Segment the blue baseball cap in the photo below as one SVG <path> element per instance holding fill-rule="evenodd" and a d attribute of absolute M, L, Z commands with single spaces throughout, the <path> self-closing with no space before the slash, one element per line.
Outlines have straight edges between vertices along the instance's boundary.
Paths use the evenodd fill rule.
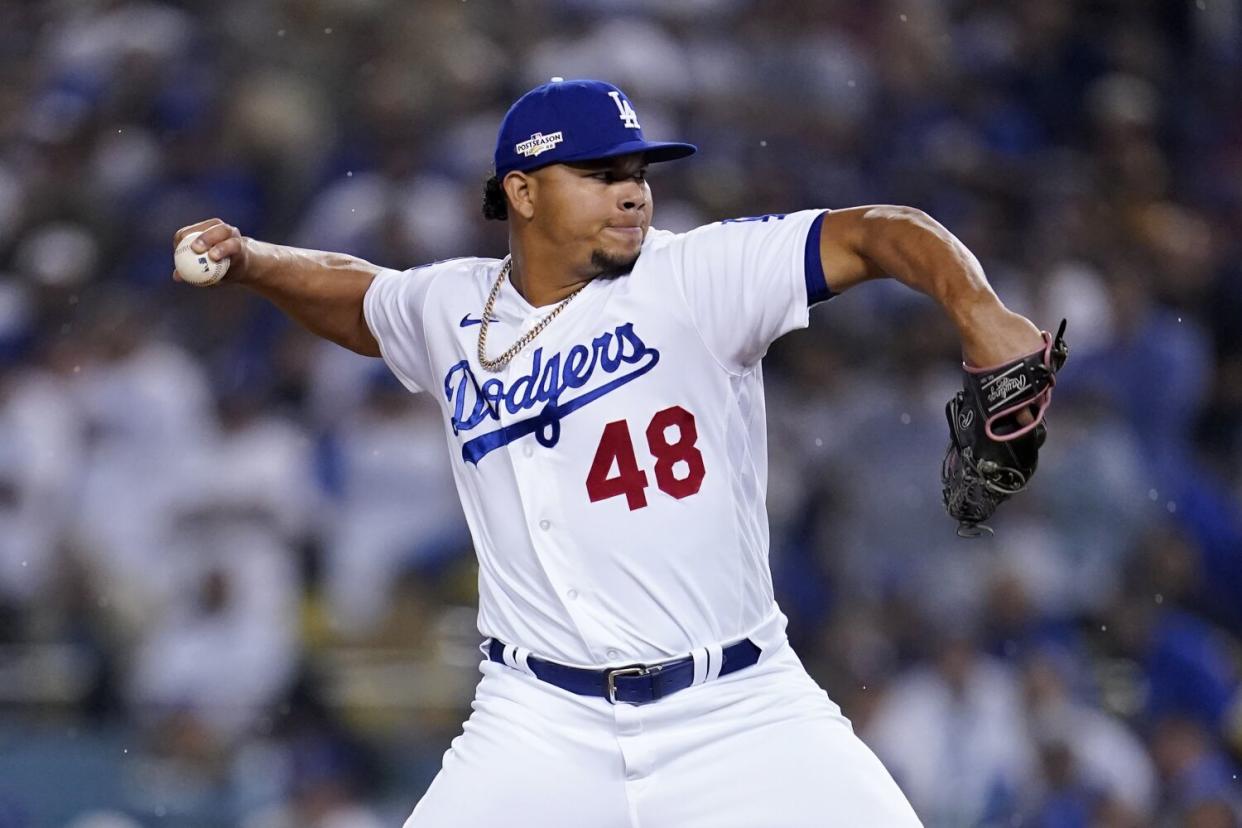
<path fill-rule="evenodd" d="M 595 80 L 564 80 L 557 78 L 524 94 L 514 103 L 501 123 L 494 158 L 496 176 L 501 179 L 510 172 L 530 170 L 550 164 L 601 159 L 640 152 L 651 162 L 674 160 L 688 156 L 698 151 L 695 145 L 673 142 L 653 142 L 645 140 L 636 113 L 626 96 L 615 85 Z"/>

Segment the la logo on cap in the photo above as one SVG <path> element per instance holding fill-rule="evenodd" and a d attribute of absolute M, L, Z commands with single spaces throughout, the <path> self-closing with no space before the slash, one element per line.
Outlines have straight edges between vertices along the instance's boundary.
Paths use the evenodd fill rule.
<path fill-rule="evenodd" d="M 641 129 L 636 113 L 628 100 L 623 98 L 620 92 L 616 91 L 611 91 L 607 94 L 614 100 L 619 112 L 619 117 L 623 120 L 625 128 L 634 129 Z"/>
<path fill-rule="evenodd" d="M 541 133 L 535 133 L 528 140 L 515 144 L 515 152 L 521 155 L 529 157 L 536 157 L 545 152 L 553 149 L 564 140 L 562 131 L 558 131 L 545 136 Z"/>

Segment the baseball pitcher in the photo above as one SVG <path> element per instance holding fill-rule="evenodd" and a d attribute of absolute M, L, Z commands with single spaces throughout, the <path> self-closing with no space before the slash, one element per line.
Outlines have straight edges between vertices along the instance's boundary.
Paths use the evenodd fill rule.
<path fill-rule="evenodd" d="M 620 89 L 600 81 L 556 79 L 520 97 L 500 126 L 483 214 L 509 224 L 509 253 L 504 259 L 462 258 L 397 272 L 340 254 L 290 248 L 253 240 L 216 218 L 181 229 L 174 240 L 202 230 L 194 251 L 232 262 L 226 278 L 264 295 L 313 332 L 361 354 L 382 358 L 409 391 L 430 393 L 440 404 L 457 486 L 478 555 L 482 673 L 471 715 L 406 827 L 534 825 L 562 828 L 769 828 L 919 825 L 899 787 L 791 651 L 769 573 L 762 357 L 775 338 L 808 324 L 808 308 L 867 280 L 891 277 L 939 302 L 960 333 L 965 364 L 963 391 L 949 404 L 950 440 L 943 471 L 945 504 L 965 534 L 977 532 L 999 503 L 1026 486 L 1046 430 L 1042 419 L 1065 345 L 1001 304 L 971 252 L 920 210 L 891 205 L 723 220 L 680 235 L 655 229 L 648 165 L 690 156 L 694 145 L 646 141 L 636 109 Z"/>

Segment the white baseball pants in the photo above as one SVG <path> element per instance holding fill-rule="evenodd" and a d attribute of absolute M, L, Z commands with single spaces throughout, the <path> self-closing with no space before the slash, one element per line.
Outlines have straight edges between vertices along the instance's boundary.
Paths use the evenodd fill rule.
<path fill-rule="evenodd" d="M 490 828 L 501 825 L 570 828 L 840 828 L 920 826 L 920 822 L 900 789 L 873 753 L 854 734 L 850 723 L 807 673 L 789 645 L 782 642 L 752 667 L 642 706 L 613 705 L 602 699 L 576 696 L 505 665 L 484 660 L 471 716 L 445 755 L 443 767 L 405 825 L 409 828 Z"/>

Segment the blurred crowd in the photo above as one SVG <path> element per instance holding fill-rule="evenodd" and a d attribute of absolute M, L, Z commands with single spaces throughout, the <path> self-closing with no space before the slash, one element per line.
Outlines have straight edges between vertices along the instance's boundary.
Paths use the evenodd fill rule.
<path fill-rule="evenodd" d="M 215 215 L 266 241 L 343 251 L 398 269 L 453 255 L 504 255 L 505 226 L 480 218 L 481 193 L 500 115 L 521 92 L 553 76 L 605 78 L 627 89 L 649 137 L 697 142 L 696 158 L 652 170 L 656 226 L 677 230 L 732 216 L 882 202 L 922 207 L 973 249 L 1007 304 L 1051 329 L 1066 316 L 1072 356 L 1058 386 L 1040 471 L 1030 492 L 1001 508 L 994 538 L 961 541 L 941 508 L 938 474 L 958 356 L 952 329 L 931 302 L 895 284 L 866 285 L 813 311 L 811 328 L 779 341 L 767 358 L 773 575 L 796 649 L 932 826 L 1237 826 L 1242 818 L 1242 11 L 1240 0 L 419 0 L 218 0 L 214 3 L 49 0 L 0 4 L 0 825 L 126 828 L 143 825 L 348 828 L 399 824 L 419 797 L 467 710 L 477 666 L 473 563 L 434 401 L 405 394 L 381 364 L 317 341 L 238 288 L 195 289 L 170 282 L 172 232 Z"/>

